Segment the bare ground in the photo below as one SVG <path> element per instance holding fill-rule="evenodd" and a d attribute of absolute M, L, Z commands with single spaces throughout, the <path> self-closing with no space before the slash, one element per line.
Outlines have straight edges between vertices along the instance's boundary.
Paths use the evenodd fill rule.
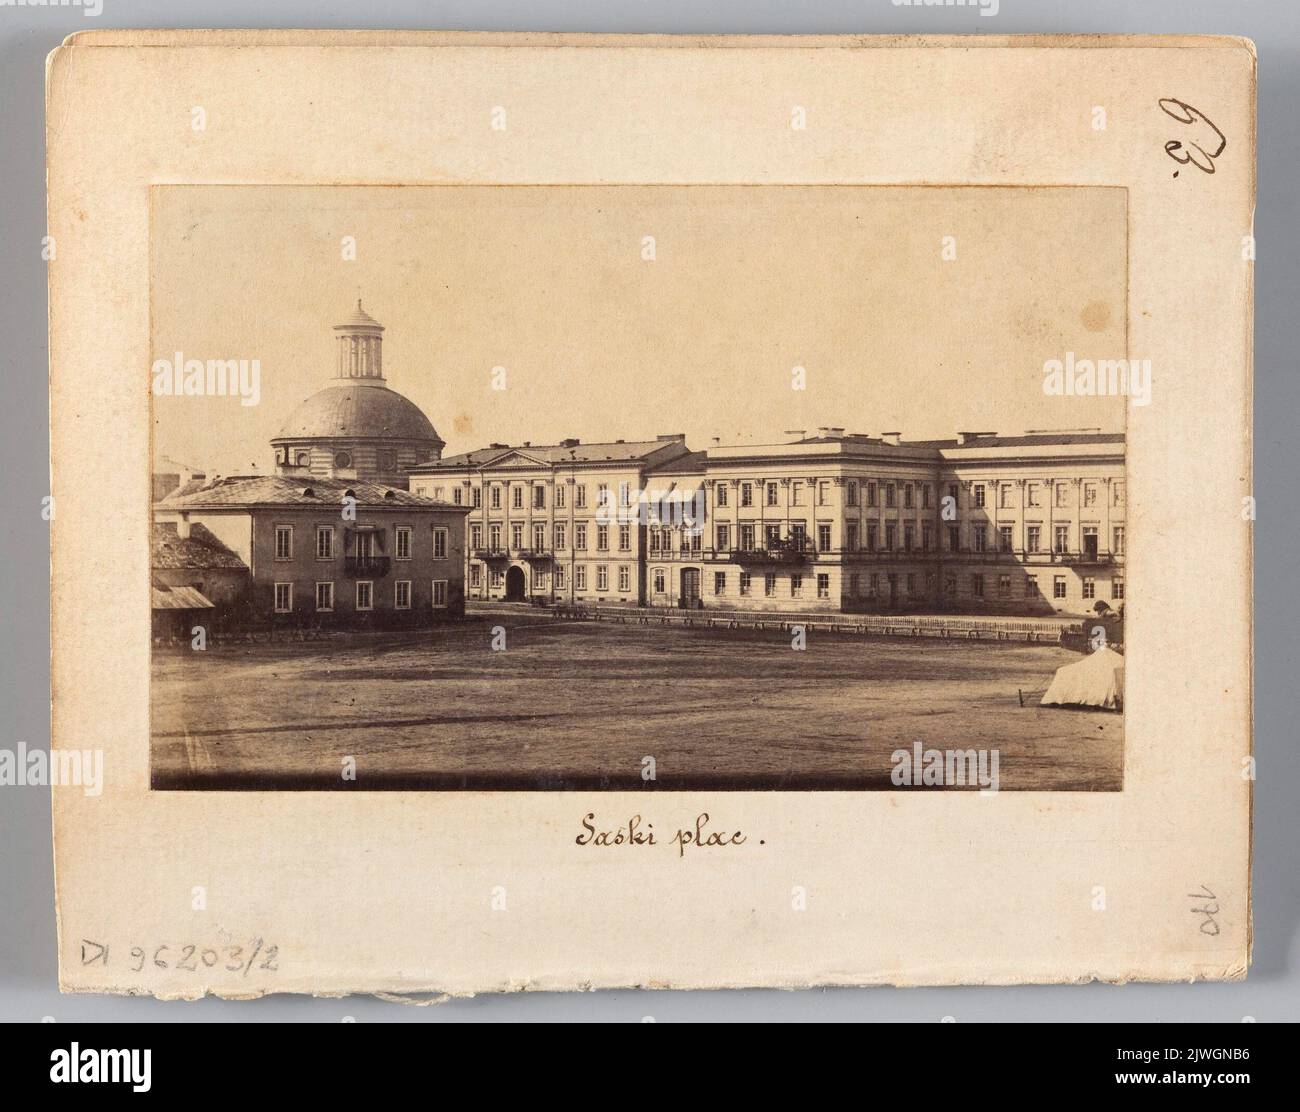
<path fill-rule="evenodd" d="M 891 754 L 898 749 L 998 749 L 1002 790 L 1118 790 L 1122 783 L 1122 717 L 1112 712 L 1039 708 L 1037 702 L 1057 667 L 1079 657 L 1057 646 L 810 634 L 806 651 L 793 651 L 788 633 L 566 622 L 522 613 L 417 633 L 343 636 L 328 642 L 247 645 L 155 653 L 152 676 L 154 786 L 160 788 L 427 789 L 890 789 Z M 507 627 L 505 652 L 490 649 L 492 625 Z M 642 759 L 654 756 L 657 779 L 642 780 Z M 356 781 L 341 776 L 345 757 L 356 759 Z"/>

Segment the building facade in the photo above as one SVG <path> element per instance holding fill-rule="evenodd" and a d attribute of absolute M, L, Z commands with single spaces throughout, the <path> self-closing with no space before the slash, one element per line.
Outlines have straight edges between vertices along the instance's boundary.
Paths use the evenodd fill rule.
<path fill-rule="evenodd" d="M 501 446 L 417 465 L 411 472 L 412 491 L 468 508 L 466 586 L 469 597 L 680 607 L 868 612 L 951 610 L 1012 614 L 1085 614 L 1102 602 L 1117 609 L 1124 603 L 1125 523 L 1124 437 L 1092 431 L 1005 436 L 963 432 L 954 440 L 908 442 L 888 433 L 873 437 L 829 427 L 784 444 L 690 450 L 676 434 L 648 442 Z"/>

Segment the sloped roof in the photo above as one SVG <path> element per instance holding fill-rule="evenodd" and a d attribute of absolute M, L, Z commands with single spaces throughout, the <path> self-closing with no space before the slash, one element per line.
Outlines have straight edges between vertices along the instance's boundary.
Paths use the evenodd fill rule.
<path fill-rule="evenodd" d="M 202 524 L 193 523 L 189 538 L 179 538 L 175 523 L 155 523 L 153 528 L 151 566 L 157 569 L 241 569 L 246 567 L 241 558 L 226 546 Z"/>
<path fill-rule="evenodd" d="M 682 441 L 657 439 L 649 441 L 625 441 L 546 445 L 510 445 L 485 448 L 418 465 L 409 470 L 414 473 L 482 466 L 494 460 L 516 453 L 550 465 L 578 462 L 632 461 L 642 459 Z"/>
<path fill-rule="evenodd" d="M 689 452 L 661 464 L 656 464 L 647 469 L 647 473 L 658 475 L 685 474 L 692 474 L 702 472 L 706 467 L 708 460 L 708 452 L 703 450 Z"/>
<path fill-rule="evenodd" d="M 155 582 L 151 586 L 151 607 L 155 610 L 182 610 L 214 608 L 214 604 L 195 588 L 186 586 L 169 586 Z"/>
<path fill-rule="evenodd" d="M 273 475 L 269 476 L 240 476 L 219 478 L 199 486 L 187 484 L 156 504 L 157 509 L 233 509 L 257 506 L 338 506 L 349 491 L 359 506 L 402 506 L 411 508 L 465 510 L 469 508 L 416 495 L 404 490 L 358 479 L 354 480 Z"/>

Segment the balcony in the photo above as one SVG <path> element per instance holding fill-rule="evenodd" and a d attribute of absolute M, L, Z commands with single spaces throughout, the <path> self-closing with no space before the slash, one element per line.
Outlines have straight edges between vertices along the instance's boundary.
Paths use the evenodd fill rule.
<path fill-rule="evenodd" d="M 815 548 L 810 542 L 805 542 L 801 545 L 794 541 L 785 541 L 755 549 L 732 549 L 727 554 L 728 562 L 739 564 L 763 564 L 800 565 L 806 563 L 816 552 Z"/>
<path fill-rule="evenodd" d="M 515 557 L 534 562 L 539 561 L 553 560 L 553 553 L 544 547 L 534 547 L 532 548 L 520 548 L 512 550 Z"/>
<path fill-rule="evenodd" d="M 344 562 L 344 574 L 349 577 L 362 578 L 379 578 L 387 575 L 390 569 L 390 557 L 371 555 L 369 556 L 346 556 Z"/>

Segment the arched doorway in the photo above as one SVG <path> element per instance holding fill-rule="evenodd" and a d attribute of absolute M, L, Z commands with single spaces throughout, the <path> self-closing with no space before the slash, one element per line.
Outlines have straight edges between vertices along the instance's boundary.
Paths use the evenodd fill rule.
<path fill-rule="evenodd" d="M 506 594 L 506 600 L 521 601 L 525 599 L 526 587 L 524 570 L 516 566 L 508 569 L 505 576 Z"/>

